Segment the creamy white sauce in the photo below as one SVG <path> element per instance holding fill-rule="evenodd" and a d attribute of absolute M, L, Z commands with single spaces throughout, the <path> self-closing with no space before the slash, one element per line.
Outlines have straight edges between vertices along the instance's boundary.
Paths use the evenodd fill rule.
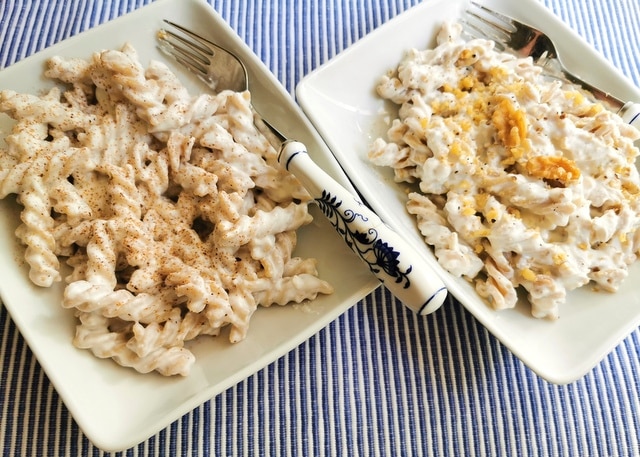
<path fill-rule="evenodd" d="M 375 140 L 368 155 L 375 165 L 393 167 L 397 182 L 417 183 L 420 191 L 408 194 L 407 210 L 416 216 L 419 229 L 441 263 L 451 273 L 474 280 L 477 291 L 497 309 L 513 307 L 517 300 L 516 288 L 526 289 L 534 316 L 556 318 L 568 291 L 592 282 L 600 290 L 615 291 L 628 273 L 628 265 L 636 260 L 639 247 L 640 181 L 635 162 L 639 150 L 633 145 L 640 133 L 575 87 L 544 75 L 531 59 L 496 51 L 493 42 L 485 40 L 462 41 L 459 24 L 445 24 L 437 37 L 437 47 L 430 50 L 409 50 L 395 70 L 382 78 L 377 88 L 378 94 L 398 105 L 398 115 L 392 119 L 386 137 Z"/>

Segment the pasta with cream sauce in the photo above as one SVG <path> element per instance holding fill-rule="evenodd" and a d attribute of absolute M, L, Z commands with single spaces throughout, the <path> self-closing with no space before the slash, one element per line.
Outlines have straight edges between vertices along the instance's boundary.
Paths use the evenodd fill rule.
<path fill-rule="evenodd" d="M 580 89 L 545 74 L 530 58 L 520 58 L 494 49 L 494 43 L 484 39 L 462 40 L 460 24 L 447 23 L 441 27 L 434 50 L 409 50 L 395 70 L 383 76 L 377 88 L 378 95 L 398 106 L 398 115 L 391 120 L 386 137 L 374 140 L 368 155 L 375 165 L 393 168 L 396 181 L 415 184 L 406 204 L 427 244 L 432 246 L 439 263 L 452 274 L 474 280 L 476 291 L 497 309 L 512 308 L 518 300 L 518 289 L 525 289 L 535 317 L 556 319 L 569 291 L 592 282 L 600 290 L 615 291 L 628 274 L 628 266 L 636 260 L 640 247 L 640 181 L 635 163 L 639 151 L 634 145 L 640 133 Z"/>
<path fill-rule="evenodd" d="M 232 343 L 245 339 L 251 317 L 258 307 L 307 300 L 333 291 L 332 286 L 318 277 L 315 259 L 294 257 L 298 229 L 312 220 L 307 208 L 311 198 L 296 179 L 277 163 L 277 153 L 255 127 L 249 92 L 191 95 L 167 66 L 154 60 L 144 69 L 134 48 L 126 44 L 122 49 L 98 52 L 88 59 L 54 57 L 48 61 L 45 76 L 58 84 L 41 96 L 5 90 L 0 92 L 0 111 L 16 120 L 5 146 L 0 151 L 0 199 L 14 193 L 23 210 L 16 235 L 24 245 L 30 279 L 42 288 L 66 279 L 62 306 L 74 310 L 78 320 L 74 345 L 142 372 L 156 371 L 164 375 L 188 375 L 195 358 L 185 343 L 201 335 L 217 335 L 227 327 Z M 62 278 L 61 262 L 72 268 L 68 277 Z"/>

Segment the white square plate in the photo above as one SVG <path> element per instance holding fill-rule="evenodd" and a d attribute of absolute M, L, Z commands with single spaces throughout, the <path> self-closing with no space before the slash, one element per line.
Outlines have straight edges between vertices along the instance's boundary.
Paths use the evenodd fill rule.
<path fill-rule="evenodd" d="M 200 339 L 191 346 L 197 359 L 189 377 L 166 378 L 155 374 L 140 375 L 109 360 L 98 360 L 87 351 L 74 348 L 71 343 L 75 329 L 73 311 L 61 308 L 63 285 L 43 290 L 29 283 L 27 266 L 23 263 L 24 248 L 17 242 L 14 231 L 19 223 L 19 208 L 12 197 L 0 202 L 0 295 L 11 316 L 74 418 L 87 437 L 98 447 L 111 451 L 126 449 L 148 438 L 200 404 L 271 363 L 310 337 L 379 285 L 365 264 L 348 249 L 316 206 L 311 209 L 316 220 L 301 231 L 296 255 L 318 258 L 320 275 L 335 287 L 335 293 L 307 304 L 259 309 L 253 317 L 247 340 L 231 345 L 225 336 Z M 167 60 L 156 48 L 156 33 L 165 17 L 204 34 L 237 53 L 245 62 L 249 70 L 254 103 L 268 119 L 291 135 L 306 143 L 315 161 L 337 180 L 348 187 L 348 181 L 330 152 L 284 88 L 216 12 L 205 3 L 197 0 L 160 0 L 135 12 L 58 44 L 0 72 L 0 88 L 39 94 L 49 83 L 41 78 L 44 60 L 53 55 L 85 58 L 102 49 L 122 47 L 126 38 L 136 48 L 144 65 L 151 59 L 160 59 L 168 63 L 192 91 L 207 90 L 191 75 Z M 11 123 L 6 116 L 0 114 L 0 142 L 8 132 Z"/>
<path fill-rule="evenodd" d="M 394 182 L 392 171 L 373 166 L 367 159 L 367 150 L 374 139 L 387 133 L 385 104 L 375 93 L 374 88 L 381 75 L 396 67 L 405 51 L 411 48 L 425 49 L 435 46 L 435 34 L 444 20 L 455 20 L 464 9 L 466 2 L 462 0 L 431 0 L 426 1 L 388 22 L 303 79 L 297 88 L 298 99 L 305 112 L 322 135 L 354 185 L 378 214 L 399 233 L 403 233 L 440 273 L 450 292 L 496 337 L 539 376 L 553 383 L 564 384 L 580 378 L 590 370 L 640 323 L 640 294 L 636 289 L 640 279 L 640 263 L 635 264 L 621 289 L 614 294 L 592 292 L 588 286 L 570 293 L 567 303 L 560 308 L 561 318 L 555 322 L 530 318 L 529 304 L 520 302 L 514 310 L 494 311 L 478 296 L 470 284 L 449 274 L 439 267 L 431 250 L 425 245 L 414 220 L 405 210 L 406 196 L 404 186 Z M 640 100 L 640 92 L 597 53 L 536 0 L 486 0 L 486 5 L 537 26 L 547 32 L 556 41 L 567 66 L 620 98 Z"/>

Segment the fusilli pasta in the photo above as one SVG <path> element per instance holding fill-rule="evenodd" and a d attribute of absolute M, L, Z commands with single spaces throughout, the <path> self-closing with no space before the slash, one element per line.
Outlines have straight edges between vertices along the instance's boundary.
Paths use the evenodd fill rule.
<path fill-rule="evenodd" d="M 633 142 L 640 138 L 640 132 L 574 86 L 557 79 L 546 77 L 531 58 L 522 59 L 494 49 L 494 43 L 486 40 L 463 41 L 460 24 L 445 24 L 437 36 L 438 45 L 432 50 L 409 50 L 395 70 L 384 76 L 377 87 L 378 95 L 398 105 L 398 116 L 391 119 L 386 138 L 377 138 L 368 152 L 373 164 L 393 168 L 397 182 L 416 183 L 408 195 L 407 210 L 414 215 L 426 243 L 432 246 L 440 264 L 454 275 L 473 279 L 477 291 L 497 309 L 512 308 L 518 300 L 517 288 L 527 291 L 534 317 L 557 318 L 567 292 L 591 282 L 601 290 L 615 291 L 640 251 L 640 180 L 635 163 L 639 153 Z"/>
<path fill-rule="evenodd" d="M 256 307 L 302 301 L 333 292 L 331 285 L 318 278 L 315 259 L 293 258 L 297 230 L 312 220 L 307 208 L 311 199 L 296 179 L 277 164 L 276 152 L 255 127 L 249 93 L 223 92 L 192 97 L 166 65 L 153 61 L 145 70 L 132 46 L 126 45 L 120 50 L 97 52 L 89 59 L 50 58 L 45 76 L 60 83 L 42 96 L 0 91 L 0 110 L 17 121 L 0 152 L 0 198 L 14 193 L 23 209 L 16 234 L 24 245 L 32 282 L 45 288 L 61 279 L 60 260 L 64 259 L 71 269 L 61 305 L 74 310 L 79 320 L 74 345 L 142 372 L 156 371 L 164 375 L 187 375 L 195 358 L 184 344 L 200 335 L 217 335 L 227 326 L 231 342 L 244 339 Z"/>

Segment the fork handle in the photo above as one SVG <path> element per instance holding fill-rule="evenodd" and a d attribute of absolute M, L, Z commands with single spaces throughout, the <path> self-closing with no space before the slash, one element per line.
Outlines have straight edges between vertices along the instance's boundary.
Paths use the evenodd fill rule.
<path fill-rule="evenodd" d="M 305 146 L 299 142 L 290 140 L 283 143 L 278 156 L 278 161 L 299 180 L 315 200 L 324 214 L 351 249 L 365 262 L 380 281 L 406 306 L 419 315 L 426 315 L 438 309 L 447 297 L 447 290 L 441 279 L 426 262 L 406 241 L 389 227 L 371 210 L 311 160 Z"/>
<path fill-rule="evenodd" d="M 590 84 L 569 72 L 561 69 L 560 71 L 568 81 L 578 85 L 589 92 L 598 100 L 606 105 L 613 111 L 620 115 L 624 121 L 640 130 L 640 104 L 633 102 L 624 102 L 611 94 L 600 89 Z M 553 62 L 558 63 L 557 58 Z"/>
<path fill-rule="evenodd" d="M 639 129 L 640 129 L 640 104 L 633 102 L 628 102 L 620 109 L 619 114 L 627 123 Z"/>

